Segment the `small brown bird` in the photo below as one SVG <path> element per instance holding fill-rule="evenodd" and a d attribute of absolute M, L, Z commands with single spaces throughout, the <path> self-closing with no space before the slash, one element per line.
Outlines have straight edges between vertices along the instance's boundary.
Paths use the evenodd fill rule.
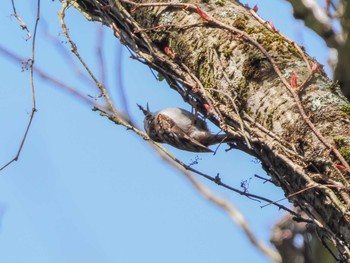
<path fill-rule="evenodd" d="M 167 143 L 179 149 L 194 152 L 213 152 L 208 146 L 227 141 L 227 135 L 220 135 L 212 134 L 208 128 L 206 122 L 202 119 L 188 111 L 180 108 L 167 108 L 154 113 L 150 112 L 147 104 L 147 111 L 142 106 L 138 105 L 138 106 L 143 112 L 145 116 L 144 123 L 144 128 L 146 132 L 153 141 L 160 143 Z"/>

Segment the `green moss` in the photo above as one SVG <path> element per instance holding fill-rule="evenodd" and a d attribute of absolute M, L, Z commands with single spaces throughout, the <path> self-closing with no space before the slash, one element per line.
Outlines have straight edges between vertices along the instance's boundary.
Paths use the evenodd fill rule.
<path fill-rule="evenodd" d="M 247 82 L 245 78 L 241 78 L 238 85 L 239 90 L 242 90 L 246 88 L 247 86 Z"/>
<path fill-rule="evenodd" d="M 198 72 L 199 75 L 205 89 L 208 90 L 212 89 L 214 87 L 215 79 L 214 74 L 213 76 L 213 71 L 207 64 L 203 63 L 199 63 Z M 198 60 L 201 61 L 201 59 Z"/>
<path fill-rule="evenodd" d="M 273 114 L 272 113 L 268 114 L 268 115 L 265 122 L 265 127 L 270 130 L 272 130 L 273 122 Z"/>
<path fill-rule="evenodd" d="M 248 86 L 247 88 L 248 83 L 244 77 L 242 77 L 239 81 L 238 85 L 235 87 L 235 91 L 238 96 L 237 97 L 237 101 L 242 109 L 246 108 L 245 107 L 248 94 L 249 88 L 248 90 Z"/>
<path fill-rule="evenodd" d="M 243 77 L 242 77 L 239 82 L 237 88 L 236 86 L 236 91 L 240 96 L 242 98 L 246 98 L 248 89 L 247 88 L 248 83 L 247 82 L 245 78 Z"/>
<path fill-rule="evenodd" d="M 243 42 L 241 42 L 240 44 L 240 48 L 244 54 L 245 53 L 246 53 L 250 50 L 251 46 L 245 41 Z"/>
<path fill-rule="evenodd" d="M 333 92 L 335 92 L 338 88 L 339 87 L 337 82 L 332 82 L 329 87 L 329 89 Z"/>
<path fill-rule="evenodd" d="M 256 33 L 260 33 L 261 28 L 257 27 L 247 27 L 246 30 L 247 33 L 250 34 Z"/>
<path fill-rule="evenodd" d="M 244 17 L 240 17 L 238 18 L 233 22 L 233 26 L 238 29 L 240 30 L 244 30 L 246 27 L 246 23 L 247 25 L 246 19 Z"/>
<path fill-rule="evenodd" d="M 337 149 L 338 149 L 340 153 L 349 164 L 350 162 L 350 149 L 349 142 L 350 138 L 344 137 L 337 137 L 333 139 Z"/>
<path fill-rule="evenodd" d="M 259 110 L 258 112 L 255 119 L 256 121 L 260 121 L 261 119 L 261 113 Z"/>
<path fill-rule="evenodd" d="M 297 57 L 301 56 L 299 52 L 295 47 L 295 46 L 291 44 L 287 44 L 285 39 L 280 36 L 279 34 L 275 34 L 267 32 L 264 29 L 258 28 L 263 33 L 258 36 L 256 40 L 260 44 L 269 52 L 273 52 L 278 53 L 279 58 L 283 58 L 290 59 L 292 54 Z"/>
<path fill-rule="evenodd" d="M 223 53 L 224 57 L 226 58 L 230 57 L 230 56 L 232 52 L 226 51 L 224 52 Z"/>
<path fill-rule="evenodd" d="M 339 148 L 345 145 L 345 139 L 342 137 L 337 137 L 333 139 L 335 144 L 337 148 Z"/>
<path fill-rule="evenodd" d="M 216 3 L 215 4 L 219 6 L 224 6 L 225 2 L 225 0 L 218 0 L 214 2 Z"/>
<path fill-rule="evenodd" d="M 288 47 L 290 52 L 291 52 L 297 57 L 301 57 L 301 55 L 298 49 L 291 43 L 289 43 Z"/>
<path fill-rule="evenodd" d="M 222 51 L 223 56 L 226 58 L 230 57 L 232 53 L 232 50 L 230 49 L 226 49 Z"/>
<path fill-rule="evenodd" d="M 340 153 L 349 164 L 350 162 L 350 149 L 347 147 L 345 147 L 339 150 Z"/>
<path fill-rule="evenodd" d="M 246 110 L 247 111 L 245 111 L 248 116 L 252 116 L 253 114 L 252 110 L 250 110 L 252 109 L 248 107 Z"/>
<path fill-rule="evenodd" d="M 344 105 L 341 107 L 341 111 L 342 111 L 347 114 L 350 115 L 350 105 Z"/>

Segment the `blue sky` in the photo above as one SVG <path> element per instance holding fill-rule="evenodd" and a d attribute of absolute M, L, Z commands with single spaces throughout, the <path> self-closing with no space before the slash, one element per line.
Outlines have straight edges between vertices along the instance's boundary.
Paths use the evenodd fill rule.
<path fill-rule="evenodd" d="M 204 200 L 185 179 L 156 156 L 150 147 L 141 138 L 101 117 L 88 106 L 36 76 L 35 80 L 37 104 L 37 112 L 19 160 L 0 173 L 0 262 L 29 263 L 57 263 L 162 262 L 257 262 L 270 262 L 252 247 L 244 236 L 223 211 Z M 29 82 L 29 71 L 21 72 L 21 65 L 1 57 L 0 62 L 2 77 L 0 92 L 0 160 L 3 164 L 15 155 L 24 132 L 31 108 L 31 98 Z M 61 4 L 57 1 L 42 1 L 42 18 L 40 22 L 36 50 L 36 66 L 84 93 L 95 96 L 100 94 L 91 82 L 82 80 L 50 39 L 47 32 L 58 39 L 61 46 L 70 50 L 62 34 L 57 14 Z M 254 158 L 237 151 L 225 152 L 223 145 L 216 155 L 188 153 L 168 147 L 178 157 L 188 164 L 199 155 L 201 163 L 194 167 L 214 176 L 219 172 L 222 180 L 239 189 L 243 180 L 250 180 L 249 191 L 276 200 L 283 197 L 283 193 L 275 187 L 253 178 L 253 174 L 266 175 Z M 168 88 L 166 83 L 155 80 L 148 68 L 129 58 L 128 52 L 124 48 L 122 60 L 123 81 L 131 114 L 137 125 L 142 126 L 143 114 L 136 108 L 136 103 L 144 105 L 148 102 L 153 110 L 174 106 L 187 107 L 176 93 Z M 328 53 L 321 41 L 313 34 L 303 29 L 302 23 L 293 21 L 291 11 L 284 1 L 258 1 L 259 14 L 267 20 L 272 20 L 279 30 L 306 47 L 310 54 L 326 65 Z M 222 196 L 232 201 L 244 214 L 258 238 L 268 242 L 270 228 L 282 213 L 272 206 L 261 209 L 259 203 L 220 188 L 205 179 L 196 178 Z M 98 77 L 99 65 L 95 53 L 99 24 L 85 21 L 73 8 L 67 12 L 67 22 L 72 36 L 84 58 Z M 25 58 L 30 58 L 31 43 L 25 40 L 25 34 L 11 15 L 12 9 L 9 0 L 0 4 L 0 29 L 2 33 L 0 45 Z M 115 98 L 118 79 L 116 64 L 119 44 L 107 27 L 104 31 L 105 57 L 108 68 L 108 84 Z M 17 11 L 32 31 L 35 14 L 35 1 L 17 1 Z M 120 100 L 116 97 L 116 104 L 120 106 Z"/>

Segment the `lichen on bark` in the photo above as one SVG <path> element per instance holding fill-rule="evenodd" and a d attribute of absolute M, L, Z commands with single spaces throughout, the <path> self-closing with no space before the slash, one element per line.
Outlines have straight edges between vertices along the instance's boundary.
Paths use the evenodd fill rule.
<path fill-rule="evenodd" d="M 339 87 L 328 78 L 320 65 L 312 70 L 317 61 L 309 56 L 294 43 L 266 24 L 258 20 L 248 9 L 237 2 L 225 2 L 224 6 L 212 0 L 201 4 L 189 1 L 187 8 L 184 2 L 171 2 L 160 5 L 144 1 L 133 3 L 129 1 L 76 0 L 71 3 L 89 19 L 100 21 L 112 28 L 114 34 L 133 50 L 136 56 L 163 75 L 171 86 L 176 89 L 183 98 L 225 131 L 236 138 L 238 148 L 251 154 L 260 159 L 264 168 L 278 185 L 282 187 L 286 194 L 295 205 L 299 206 L 328 233 L 328 237 L 336 242 L 340 251 L 349 259 L 350 229 L 350 221 L 349 172 L 340 168 L 345 163 L 339 160 L 338 151 L 349 163 L 350 133 L 349 103 L 339 91 Z M 109 11 L 101 11 L 102 4 L 111 4 Z M 203 104 L 209 104 L 212 108 L 212 112 L 207 112 Z"/>

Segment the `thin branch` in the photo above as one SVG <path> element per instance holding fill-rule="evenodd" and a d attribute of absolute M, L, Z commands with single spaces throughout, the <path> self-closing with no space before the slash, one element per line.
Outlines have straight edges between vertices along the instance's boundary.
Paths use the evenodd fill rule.
<path fill-rule="evenodd" d="M 175 162 L 181 166 L 185 169 L 201 176 L 213 182 L 222 187 L 247 197 L 256 199 L 264 201 L 268 203 L 272 203 L 280 209 L 284 210 L 292 214 L 297 217 L 300 216 L 290 209 L 282 205 L 277 203 L 273 203 L 273 201 L 267 198 L 257 195 L 249 193 L 248 192 L 239 190 L 223 182 L 222 181 L 218 174 L 214 177 L 199 171 L 184 163 L 180 160 L 175 157 L 160 144 L 153 141 L 149 139 L 148 135 L 128 123 L 126 125 L 122 123 L 120 118 L 109 113 L 99 108 L 95 107 L 93 111 L 99 111 L 101 116 L 106 117 L 115 123 L 119 125 L 123 125 L 129 130 L 133 131 L 139 135 L 144 139 L 150 141 L 156 148 L 160 150 Z"/>
<path fill-rule="evenodd" d="M 26 40 L 29 40 L 31 38 L 31 34 L 27 26 L 24 21 L 19 17 L 21 16 L 18 16 L 15 5 L 14 0 L 11 0 L 13 9 L 13 16 L 17 19 L 20 24 L 20 27 L 27 32 L 27 36 Z"/>
<path fill-rule="evenodd" d="M 321 189 L 334 188 L 349 191 L 350 189 L 349 187 L 345 187 L 340 185 L 330 184 L 318 184 L 316 183 L 312 185 L 302 189 L 294 193 L 290 194 L 286 197 L 280 199 L 271 203 L 266 204 L 262 206 L 262 208 L 266 207 L 275 203 L 280 202 L 284 200 L 287 200 L 293 197 L 311 189 L 317 188 Z"/>
<path fill-rule="evenodd" d="M 104 34 L 103 36 L 104 31 L 103 29 L 103 25 L 99 25 L 97 29 L 96 40 L 96 50 L 98 65 L 99 70 L 100 68 L 100 77 L 102 85 L 106 86 L 106 76 L 107 72 L 106 72 L 104 59 L 103 52 L 103 46 Z"/>
<path fill-rule="evenodd" d="M 58 14 L 61 24 L 64 33 L 71 47 L 71 50 L 73 53 L 77 58 L 93 80 L 103 96 L 106 100 L 108 105 L 112 111 L 115 115 L 118 115 L 118 112 L 115 107 L 106 89 L 98 80 L 80 55 L 77 49 L 76 45 L 72 40 L 68 32 L 68 30 L 64 18 L 65 20 L 65 12 L 69 6 L 68 2 L 63 2 L 62 4 L 62 8 L 59 12 Z"/>
<path fill-rule="evenodd" d="M 77 98 L 84 103 L 85 103 L 92 106 L 95 105 L 94 101 L 90 99 L 83 94 L 79 92 L 74 88 L 65 83 L 58 79 L 53 77 L 54 76 L 50 75 L 40 68 L 36 66 L 34 66 L 34 73 L 44 80 L 50 83 L 64 91 L 72 95 Z M 0 47 L 0 53 L 1 53 L 8 58 L 18 64 L 22 63 L 26 60 L 25 59 L 20 57 L 9 50 L 1 46 Z"/>
<path fill-rule="evenodd" d="M 262 241 L 257 240 L 255 235 L 244 216 L 232 203 L 225 199 L 217 195 L 204 185 L 199 183 L 190 173 L 177 163 L 176 163 L 161 151 L 157 150 L 158 155 L 166 162 L 173 167 L 188 179 L 198 192 L 206 199 L 222 209 L 227 213 L 233 222 L 237 224 L 244 233 L 250 242 L 262 253 L 271 260 L 275 262 L 281 262 L 281 257 L 279 253 L 276 253 L 276 251 L 270 248 Z"/>
<path fill-rule="evenodd" d="M 120 0 L 123 2 L 134 5 L 130 12 L 136 12 L 137 8 L 149 7 L 170 6 L 178 8 L 184 8 L 193 12 L 197 12 L 200 17 L 207 22 L 208 25 L 213 25 L 228 31 L 237 36 L 245 39 L 257 48 L 266 58 L 270 63 L 275 72 L 283 84 L 287 89 L 292 96 L 300 114 L 304 121 L 311 130 L 323 145 L 331 151 L 346 169 L 350 175 L 350 167 L 346 160 L 340 153 L 321 133 L 314 125 L 310 120 L 305 111 L 297 90 L 299 89 L 294 89 L 291 85 L 283 75 L 276 62 L 270 55 L 267 50 L 247 33 L 234 27 L 230 26 L 211 16 L 206 12 L 200 9 L 198 5 L 189 4 L 185 3 L 171 3 L 167 2 L 153 3 L 138 3 L 128 0 Z M 188 72 L 195 81 L 195 82 L 199 87 L 210 106 L 215 110 L 211 102 L 203 89 L 201 84 L 199 80 L 192 74 Z M 215 111 L 219 119 L 221 124 L 222 120 L 222 116 Z M 339 170 L 336 170 L 338 174 L 342 175 Z M 224 130 L 225 126 L 219 125 Z"/>
<path fill-rule="evenodd" d="M 189 171 L 193 172 L 227 189 L 248 197 L 262 200 L 271 203 L 269 199 L 242 191 L 234 188 L 222 182 L 219 176 L 213 177 L 194 169 L 189 165 L 185 164 L 170 153 L 161 145 L 150 140 L 156 151 L 162 159 L 175 168 L 182 174 L 188 178 L 192 185 L 196 188 L 199 193 L 207 199 L 227 212 L 232 220 L 237 224 L 238 224 L 249 240 L 253 245 L 267 257 L 276 262 L 281 262 L 280 255 L 270 248 L 264 243 L 257 240 L 243 216 L 229 201 L 217 196 L 204 186 L 197 182 Z M 121 124 L 119 118 L 112 115 L 98 108 L 94 108 L 94 110 L 99 111 L 101 116 L 104 116 L 119 125 Z M 297 218 L 301 221 L 310 223 L 311 221 L 300 217 L 300 215 L 282 205 L 276 203 L 272 203 L 279 208 L 287 211 Z M 128 129 L 133 131 L 144 138 L 145 140 L 149 140 L 147 135 L 134 127 L 126 126 Z"/>
<path fill-rule="evenodd" d="M 130 117 L 130 113 L 127 101 L 127 98 L 124 86 L 123 79 L 123 48 L 121 45 L 117 45 L 116 48 L 116 58 L 115 62 L 116 74 L 115 74 L 117 82 L 116 90 L 117 90 L 119 97 L 121 101 L 121 105 L 126 114 Z"/>
<path fill-rule="evenodd" d="M 69 67 L 71 67 L 73 72 L 75 72 L 75 75 L 85 83 L 89 87 L 93 86 L 93 82 L 86 72 L 81 70 L 79 66 L 74 59 L 70 54 L 70 53 L 66 47 L 66 46 L 62 44 L 66 42 L 65 41 L 61 41 L 56 35 L 54 35 L 49 31 L 47 23 L 44 17 L 42 17 L 41 20 L 41 30 L 44 37 L 50 41 L 57 51 L 61 54 L 60 58 L 64 59 Z M 63 34 L 61 33 L 60 32 L 59 36 Z"/>
<path fill-rule="evenodd" d="M 25 142 L 34 117 L 35 112 L 37 111 L 36 106 L 35 89 L 34 78 L 34 74 L 35 52 L 35 47 L 38 24 L 40 19 L 40 0 L 37 0 L 37 11 L 34 29 L 34 35 L 33 33 L 31 52 L 31 59 L 27 62 L 29 63 L 30 75 L 30 81 L 32 100 L 32 107 L 31 112 L 29 118 L 28 124 L 21 142 L 16 155 L 14 158 L 1 167 L 0 168 L 0 172 L 12 163 L 18 160 Z M 14 10 L 15 12 L 15 7 Z"/>
<path fill-rule="evenodd" d="M 309 71 L 312 72 L 312 70 L 309 62 L 300 46 L 295 42 L 282 33 L 273 26 L 271 21 L 266 21 L 261 18 L 254 10 L 255 9 L 250 9 L 249 11 L 256 20 L 266 28 L 272 32 L 275 33 L 279 34 L 281 36 L 288 42 L 294 46 L 302 57 Z"/>
<path fill-rule="evenodd" d="M 338 49 L 342 44 L 342 40 L 339 34 L 336 34 L 332 27 L 332 21 L 330 20 L 325 12 L 319 5 L 316 0 L 301 0 L 303 1 L 286 0 L 292 5 L 294 13 L 295 18 L 303 20 L 306 26 L 308 27 L 321 37 L 326 43 L 328 47 Z"/>

